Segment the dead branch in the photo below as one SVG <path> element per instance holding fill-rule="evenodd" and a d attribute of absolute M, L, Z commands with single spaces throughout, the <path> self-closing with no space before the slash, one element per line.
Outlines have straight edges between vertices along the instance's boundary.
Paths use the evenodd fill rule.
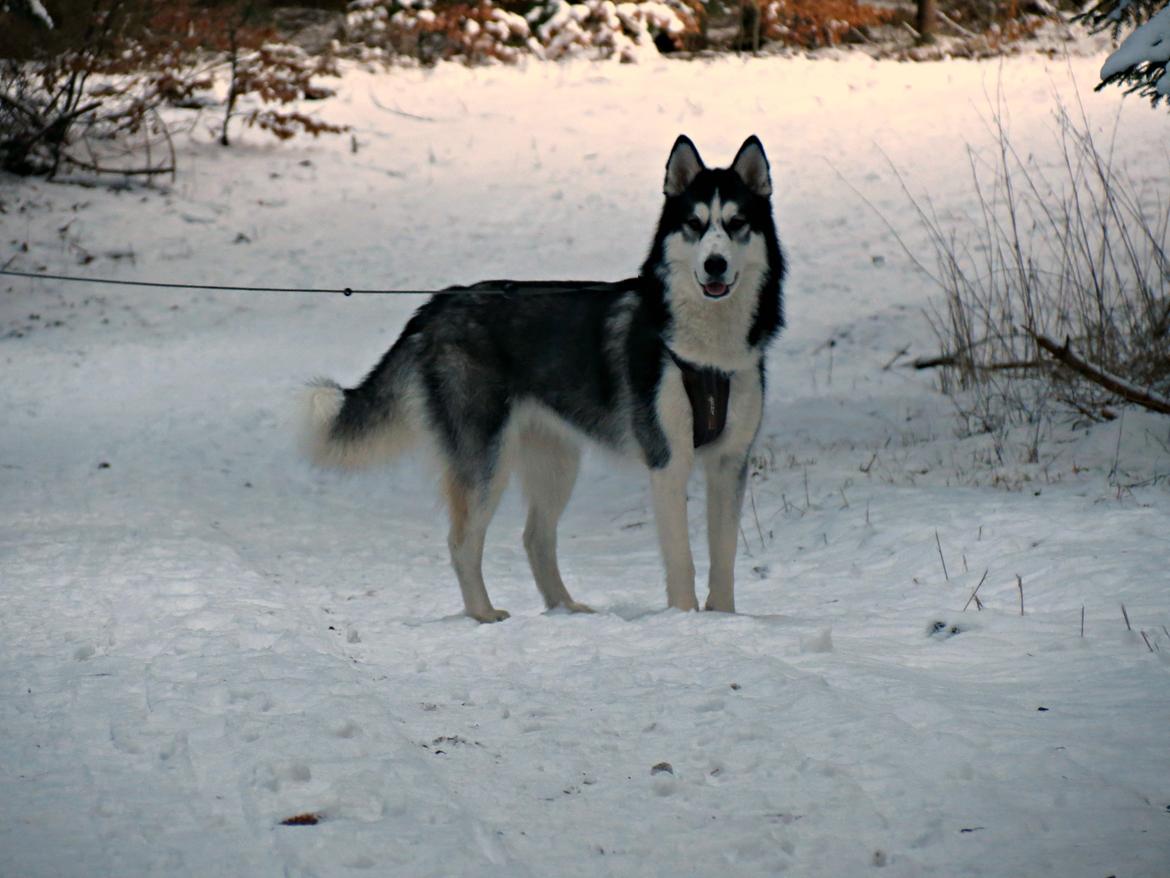
<path fill-rule="evenodd" d="M 1150 410 L 1170 416 L 1170 400 L 1148 388 L 1143 389 L 1096 366 L 1087 362 L 1072 351 L 1067 338 L 1064 345 L 1059 345 L 1043 334 L 1025 328 L 1041 348 L 1063 365 L 1120 397 Z"/>
<path fill-rule="evenodd" d="M 127 168 L 108 167 L 92 162 L 88 162 L 70 155 L 67 159 L 70 164 L 87 171 L 98 174 L 103 174 L 133 176 L 154 176 L 166 174 L 174 175 L 175 169 L 173 165 L 169 166 L 162 165 L 155 167 Z"/>
<path fill-rule="evenodd" d="M 952 354 L 941 354 L 931 357 L 918 357 L 906 365 L 917 370 L 942 367 L 953 367 L 959 364 L 956 356 Z"/>
<path fill-rule="evenodd" d="M 1039 360 L 1008 361 L 996 363 L 979 364 L 967 361 L 961 361 L 958 356 L 951 354 L 941 354 L 934 356 L 917 358 L 906 365 L 917 370 L 923 370 L 933 368 L 964 367 L 977 371 L 985 371 L 990 372 L 1042 368 L 1049 365 L 1047 361 Z"/>

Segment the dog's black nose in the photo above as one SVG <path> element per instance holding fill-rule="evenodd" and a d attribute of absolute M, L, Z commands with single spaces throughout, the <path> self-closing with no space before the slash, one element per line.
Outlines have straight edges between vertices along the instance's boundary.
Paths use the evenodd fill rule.
<path fill-rule="evenodd" d="M 718 255 L 714 255 L 707 258 L 704 263 L 704 268 L 709 277 L 716 278 L 722 276 L 727 268 L 727 262 L 725 258 Z"/>

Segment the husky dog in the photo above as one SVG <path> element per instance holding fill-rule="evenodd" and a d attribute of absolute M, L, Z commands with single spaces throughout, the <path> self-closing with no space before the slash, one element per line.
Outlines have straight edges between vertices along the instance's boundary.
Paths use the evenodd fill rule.
<path fill-rule="evenodd" d="M 491 603 L 481 572 L 485 534 L 512 469 L 518 470 L 529 506 L 523 540 L 538 589 L 547 607 L 591 612 L 571 597 L 561 577 L 556 556 L 556 527 L 575 483 L 584 438 L 641 461 L 649 470 L 658 537 L 665 566 L 668 607 L 698 609 L 686 510 L 688 478 L 697 459 L 706 467 L 710 569 L 706 610 L 734 612 L 733 569 L 749 451 L 762 419 L 765 349 L 783 325 L 781 284 L 786 270 L 772 215 L 769 165 L 759 139 L 748 137 L 728 169 L 707 169 L 690 139 L 679 136 L 666 164 L 665 202 L 651 249 L 638 277 L 613 285 L 543 285 L 539 294 L 515 282 L 502 294 L 467 291 L 433 297 L 414 314 L 393 346 L 358 386 L 348 389 L 320 380 L 309 392 L 310 452 L 317 463 L 349 469 L 391 456 L 420 440 L 437 451 L 450 518 L 449 547 L 467 615 L 483 623 L 509 617 Z"/>

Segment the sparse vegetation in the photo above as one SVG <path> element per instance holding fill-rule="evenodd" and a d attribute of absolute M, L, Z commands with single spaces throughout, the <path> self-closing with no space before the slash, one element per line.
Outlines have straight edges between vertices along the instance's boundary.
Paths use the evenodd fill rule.
<path fill-rule="evenodd" d="M 848 43 L 863 44 L 903 53 L 916 43 L 916 5 L 839 0 L 673 0 L 614 4 L 608 0 L 477 0 L 351 0 L 344 27 L 343 50 L 368 60 L 406 58 L 426 64 L 457 57 L 469 63 L 514 62 L 525 56 L 554 59 L 576 56 L 634 61 L 641 52 L 757 51 L 771 47 L 820 48 Z M 1031 34 L 1056 11 L 1046 0 L 975 3 L 968 0 L 955 0 L 939 6 L 939 33 L 952 39 L 933 48 L 933 53 L 980 54 L 995 52 Z"/>
<path fill-rule="evenodd" d="M 1159 411 L 1170 388 L 1170 257 L 1166 246 L 1170 215 L 1170 198 L 1163 173 L 1136 179 L 1112 162 L 1111 143 L 1094 134 L 1084 116 L 1074 118 L 1063 108 L 1057 117 L 1061 165 L 1045 169 L 1016 151 L 1001 116 L 993 120 L 999 145 L 990 163 L 971 151 L 969 168 L 978 212 L 969 223 L 956 228 L 934 214 L 927 203 L 914 201 L 934 245 L 935 266 L 925 266 L 944 292 L 943 304 L 932 313 L 932 323 L 944 355 L 918 362 L 919 367 L 940 367 L 941 388 L 954 397 L 968 432 L 992 434 L 1000 460 L 1008 429 L 1022 424 L 1032 427 L 1025 459 L 1035 460 L 1044 422 L 1061 412 L 1093 421 L 1112 419 L 1118 402 L 1131 401 Z M 1077 367 L 1063 352 L 1092 367 L 1092 372 Z"/>

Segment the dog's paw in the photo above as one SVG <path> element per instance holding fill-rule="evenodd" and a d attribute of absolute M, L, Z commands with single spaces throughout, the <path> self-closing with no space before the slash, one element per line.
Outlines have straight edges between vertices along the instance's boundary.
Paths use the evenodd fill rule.
<path fill-rule="evenodd" d="M 568 598 L 557 606 L 566 610 L 571 613 L 581 613 L 592 614 L 596 612 L 594 609 L 587 605 Z"/>
<path fill-rule="evenodd" d="M 481 623 L 492 623 L 502 621 L 508 619 L 511 615 L 505 610 L 493 608 L 485 612 L 479 613 L 467 613 L 470 617 Z"/>
<path fill-rule="evenodd" d="M 714 600 L 709 597 L 704 604 L 704 610 L 708 611 L 728 613 L 735 613 L 734 603 L 726 604 L 722 602 Z"/>

